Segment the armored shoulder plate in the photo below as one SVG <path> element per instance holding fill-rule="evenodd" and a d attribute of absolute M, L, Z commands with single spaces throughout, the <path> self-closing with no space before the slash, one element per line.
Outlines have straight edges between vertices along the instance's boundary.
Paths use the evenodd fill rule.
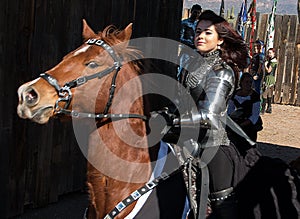
<path fill-rule="evenodd" d="M 219 63 L 213 66 L 213 72 L 214 72 L 216 77 L 222 78 L 222 80 L 224 80 L 228 82 L 231 86 L 233 88 L 234 88 L 235 82 L 235 74 L 231 67 L 226 63 L 224 62 L 220 63 Z M 232 92 L 231 92 L 232 94 L 233 90 L 232 88 Z"/>

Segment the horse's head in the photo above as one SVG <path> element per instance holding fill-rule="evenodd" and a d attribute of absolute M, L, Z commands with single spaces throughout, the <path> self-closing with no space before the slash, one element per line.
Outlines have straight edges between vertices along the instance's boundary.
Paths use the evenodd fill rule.
<path fill-rule="evenodd" d="M 77 109 L 84 110 L 88 112 L 104 112 L 109 94 L 109 87 L 99 89 L 99 83 L 112 85 L 113 75 L 120 70 L 122 62 L 125 58 L 128 44 L 132 31 L 132 24 L 128 25 L 123 31 L 119 31 L 115 28 L 110 26 L 97 34 L 90 28 L 83 19 L 83 34 L 84 42 L 80 47 L 66 55 L 61 62 L 51 69 L 41 74 L 39 78 L 26 83 L 20 86 L 18 90 L 19 103 L 17 108 L 17 112 L 20 117 L 26 119 L 30 119 L 41 124 L 48 122 L 49 118 L 57 114 L 64 112 L 72 112 L 71 109 Z M 102 100 L 98 99 L 102 92 Z M 75 95 L 79 97 L 74 101 Z M 103 83 L 109 80 L 109 83 Z"/>

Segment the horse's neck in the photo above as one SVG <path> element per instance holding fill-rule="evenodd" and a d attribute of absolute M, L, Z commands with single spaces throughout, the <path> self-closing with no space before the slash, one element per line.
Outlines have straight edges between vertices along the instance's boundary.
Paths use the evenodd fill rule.
<path fill-rule="evenodd" d="M 104 172 L 113 173 L 118 172 L 119 165 L 128 166 L 124 173 L 141 182 L 145 182 L 149 179 L 151 171 L 151 160 L 148 146 L 146 124 L 141 118 L 129 118 L 128 119 L 114 120 L 105 124 L 98 129 L 91 133 L 89 141 L 89 157 L 92 161 L 92 164 L 101 167 L 107 166 Z M 109 113 L 114 114 L 135 114 L 144 115 L 144 107 L 142 87 L 141 82 L 137 76 L 137 73 L 132 71 L 134 70 L 127 65 L 124 65 L 116 78 L 116 89 Z M 137 170 L 142 177 L 138 177 L 130 174 L 137 173 Z M 119 174 L 123 175 L 121 171 Z M 106 165 L 110 162 L 109 166 Z"/>
<path fill-rule="evenodd" d="M 156 159 L 159 147 L 158 146 L 148 147 L 147 132 L 146 122 L 138 118 L 136 119 L 129 119 L 114 121 L 104 125 L 90 134 L 89 143 L 89 155 L 88 160 L 92 165 L 88 165 L 88 184 L 91 191 L 90 193 L 100 217 L 104 216 L 119 202 L 146 183 L 150 178 L 152 172 L 151 161 Z M 131 113 L 145 115 L 144 108 L 145 107 L 141 83 L 136 77 L 129 72 L 127 68 L 122 68 L 122 72 L 119 73 L 117 80 L 117 87 L 116 94 L 114 98 L 110 113 L 121 114 Z M 128 214 L 134 206 L 133 205 L 124 210 L 124 215 Z"/>

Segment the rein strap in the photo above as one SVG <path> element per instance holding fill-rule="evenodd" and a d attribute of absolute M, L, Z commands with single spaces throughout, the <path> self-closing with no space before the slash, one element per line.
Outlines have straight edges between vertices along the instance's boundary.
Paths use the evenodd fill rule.
<path fill-rule="evenodd" d="M 96 114 L 90 113 L 78 112 L 73 110 L 61 109 L 60 112 L 61 113 L 68 115 L 75 118 L 82 118 L 101 119 L 106 118 L 108 119 L 117 120 L 131 118 L 138 118 L 143 120 L 146 121 L 148 120 L 148 117 L 143 115 L 137 114 Z"/>

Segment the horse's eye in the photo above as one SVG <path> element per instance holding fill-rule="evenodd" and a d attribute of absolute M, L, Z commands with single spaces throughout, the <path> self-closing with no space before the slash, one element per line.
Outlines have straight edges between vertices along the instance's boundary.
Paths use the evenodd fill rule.
<path fill-rule="evenodd" d="M 99 67 L 99 65 L 95 62 L 92 61 L 92 62 L 87 63 L 86 66 L 93 69 Z"/>

